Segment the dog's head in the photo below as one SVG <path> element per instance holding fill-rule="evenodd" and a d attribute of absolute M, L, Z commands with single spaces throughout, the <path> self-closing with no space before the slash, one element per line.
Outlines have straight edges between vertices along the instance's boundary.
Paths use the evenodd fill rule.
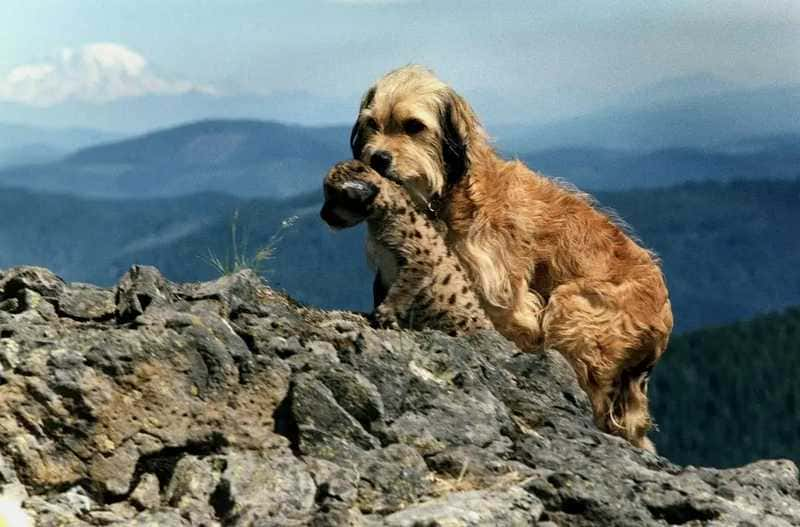
<path fill-rule="evenodd" d="M 456 184 L 467 174 L 470 162 L 470 150 L 476 142 L 486 143 L 485 135 L 475 115 L 467 103 L 449 87 L 428 70 L 418 66 L 408 66 L 390 72 L 367 91 L 362 100 L 358 116 L 351 134 L 351 146 L 354 158 L 363 161 L 385 177 L 402 184 L 420 205 L 429 203 L 434 196 L 441 195 L 448 186 Z"/>
<path fill-rule="evenodd" d="M 352 227 L 370 217 L 375 211 L 374 205 L 383 185 L 388 182 L 384 181 L 378 173 L 358 160 L 353 160 L 336 164 L 329 172 L 324 181 L 324 203 L 319 215 L 329 225 L 337 229 Z"/>

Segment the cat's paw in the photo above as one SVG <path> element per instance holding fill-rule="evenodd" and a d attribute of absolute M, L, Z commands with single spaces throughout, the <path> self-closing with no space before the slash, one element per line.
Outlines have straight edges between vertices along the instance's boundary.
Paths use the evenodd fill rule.
<path fill-rule="evenodd" d="M 386 329 L 400 329 L 400 325 L 395 310 L 381 303 L 376 309 L 374 314 L 374 318 L 378 327 Z"/>

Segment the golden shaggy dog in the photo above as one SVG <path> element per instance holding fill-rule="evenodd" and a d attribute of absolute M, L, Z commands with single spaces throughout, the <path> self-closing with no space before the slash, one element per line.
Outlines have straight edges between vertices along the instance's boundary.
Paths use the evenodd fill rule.
<path fill-rule="evenodd" d="M 597 209 L 589 197 L 529 169 L 520 162 L 501 159 L 492 147 L 481 124 L 467 102 L 425 68 L 410 66 L 393 71 L 382 78 L 364 95 L 350 141 L 354 157 L 369 164 L 385 177 L 402 182 L 420 208 L 443 223 L 447 244 L 465 263 L 485 308 L 497 330 L 524 350 L 557 349 L 570 361 L 592 403 L 596 424 L 603 430 L 621 436 L 640 447 L 654 449 L 646 435 L 651 425 L 647 397 L 647 380 L 651 369 L 666 347 L 673 323 L 665 280 L 654 255 L 638 245 L 617 222 Z M 392 272 L 379 243 L 368 238 L 368 255 L 378 271 L 374 287 L 377 304 L 389 283 L 383 276 Z"/>

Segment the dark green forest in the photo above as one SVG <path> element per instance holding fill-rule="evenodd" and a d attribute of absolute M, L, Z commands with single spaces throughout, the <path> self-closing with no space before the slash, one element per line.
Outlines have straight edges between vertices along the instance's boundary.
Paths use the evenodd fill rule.
<path fill-rule="evenodd" d="M 788 458 L 800 463 L 800 331 L 800 307 L 793 307 L 782 312 L 761 316 L 752 320 L 714 328 L 704 329 L 673 337 L 668 350 L 654 371 L 651 383 L 652 408 L 659 430 L 652 435 L 661 454 L 678 463 L 732 467 L 764 458 Z"/>

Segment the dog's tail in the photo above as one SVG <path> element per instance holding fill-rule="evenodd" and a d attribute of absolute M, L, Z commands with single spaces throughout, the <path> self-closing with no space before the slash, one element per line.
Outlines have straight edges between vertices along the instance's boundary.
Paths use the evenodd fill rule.
<path fill-rule="evenodd" d="M 613 394 L 609 405 L 607 418 L 609 427 L 618 434 L 623 436 L 637 446 L 655 452 L 654 446 L 647 436 L 648 431 L 652 428 L 653 422 L 649 412 L 648 385 L 653 366 L 651 363 L 643 369 L 635 369 L 624 372 L 619 380 L 619 384 Z"/>
<path fill-rule="evenodd" d="M 631 355 L 638 358 L 637 362 L 626 365 L 618 379 L 609 402 L 607 423 L 613 432 L 623 436 L 635 445 L 655 453 L 655 448 L 652 442 L 647 438 L 647 434 L 654 426 L 649 409 L 648 390 L 649 380 L 654 366 L 666 350 L 673 325 L 671 303 L 667 297 L 658 318 L 660 323 L 642 336 L 639 348 L 644 352 Z"/>

